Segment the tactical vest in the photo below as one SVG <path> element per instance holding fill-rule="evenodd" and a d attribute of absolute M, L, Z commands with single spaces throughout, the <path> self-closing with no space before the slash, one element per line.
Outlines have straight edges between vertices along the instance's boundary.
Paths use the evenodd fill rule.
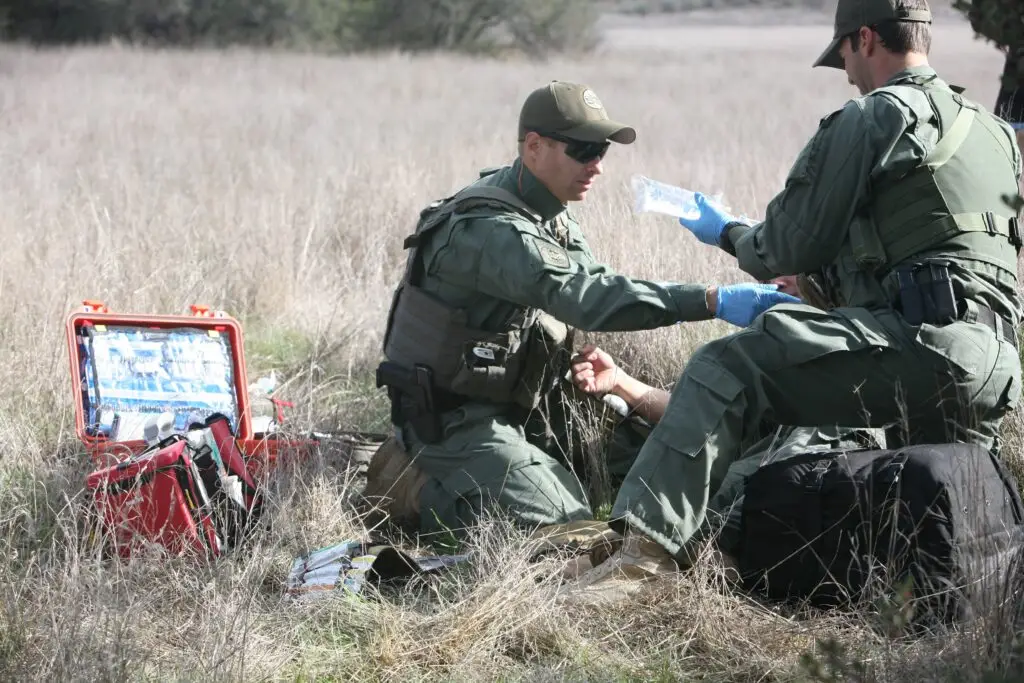
<path fill-rule="evenodd" d="M 892 97 L 910 109 L 921 122 L 936 118 L 940 137 L 934 148 L 911 173 L 872 192 L 868 205 L 861 208 L 850 228 L 850 243 L 844 251 L 861 273 L 838 273 L 838 298 L 846 305 L 856 306 L 882 303 L 871 298 L 892 299 L 897 288 L 893 270 L 902 263 L 927 259 L 947 259 L 966 271 L 983 272 L 1015 284 L 1017 259 L 1021 244 L 1016 216 L 1004 200 L 1005 195 L 1016 196 L 1018 190 L 1013 173 L 1007 173 L 1007 164 L 1015 157 L 1009 136 L 994 119 L 951 88 L 935 85 L 931 77 L 918 77 L 908 84 L 884 86 L 872 92 L 871 97 Z M 874 281 L 874 298 L 862 275 L 866 274 Z"/>
<path fill-rule="evenodd" d="M 567 332 L 566 326 L 538 309 L 520 308 L 501 332 L 491 332 L 468 327 L 466 310 L 452 307 L 422 289 L 423 267 L 418 257 L 420 246 L 431 233 L 457 214 L 483 208 L 519 213 L 538 225 L 544 221 L 533 209 L 513 194 L 499 187 L 475 183 L 447 198 L 434 202 L 422 211 L 414 233 L 405 239 L 404 248 L 409 250 L 404 274 L 394 293 L 384 338 L 383 351 L 388 360 L 408 368 L 421 365 L 431 368 L 435 390 L 452 393 L 458 398 L 479 399 L 496 403 L 515 403 L 529 410 L 537 406 L 541 394 L 555 382 L 551 362 L 563 345 Z"/>

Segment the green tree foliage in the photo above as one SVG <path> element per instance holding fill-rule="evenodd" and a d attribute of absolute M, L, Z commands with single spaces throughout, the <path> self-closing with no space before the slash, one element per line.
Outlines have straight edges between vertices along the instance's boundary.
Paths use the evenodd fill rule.
<path fill-rule="evenodd" d="M 975 33 L 993 44 L 1007 56 L 1001 82 L 1001 87 L 996 106 L 996 113 L 1024 121 L 1024 4 L 1019 0 L 954 0 L 953 7 L 960 11 L 969 21 Z"/>
<path fill-rule="evenodd" d="M 41 44 L 60 44 L 101 41 L 117 38 L 139 43 L 188 46 L 209 45 L 247 45 L 293 47 L 349 51 L 381 49 L 487 52 L 514 50 L 538 56 L 554 52 L 589 50 L 597 44 L 597 12 L 589 0 L 0 0 L 0 29 L 7 38 Z"/>

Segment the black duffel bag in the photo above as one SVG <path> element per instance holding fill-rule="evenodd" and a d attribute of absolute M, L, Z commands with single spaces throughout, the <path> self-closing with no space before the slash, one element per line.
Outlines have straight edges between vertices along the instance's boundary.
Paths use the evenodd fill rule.
<path fill-rule="evenodd" d="M 747 480 L 743 502 L 741 539 L 736 558 L 745 588 L 775 600 L 805 602 L 820 608 L 854 607 L 862 600 L 889 595 L 909 577 L 914 620 L 946 622 L 969 618 L 988 601 L 1004 599 L 1006 573 L 1020 552 L 1024 507 L 1015 481 L 1002 462 L 980 447 L 964 444 L 914 445 L 897 450 L 858 450 L 798 455 L 764 465 Z"/>

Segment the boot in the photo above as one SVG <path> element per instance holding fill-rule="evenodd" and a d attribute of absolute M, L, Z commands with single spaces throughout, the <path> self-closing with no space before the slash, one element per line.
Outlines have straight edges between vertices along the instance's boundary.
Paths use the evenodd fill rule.
<path fill-rule="evenodd" d="M 543 526 L 536 530 L 530 537 L 529 555 L 532 561 L 552 553 L 565 552 L 571 553 L 559 573 L 561 580 L 574 580 L 612 553 L 622 543 L 622 536 L 610 528 L 606 521 L 587 520 Z M 602 558 L 595 562 L 595 557 Z"/>
<path fill-rule="evenodd" d="M 677 563 L 668 552 L 655 541 L 636 531 L 628 530 L 620 547 L 606 559 L 581 575 L 575 585 L 570 584 L 560 591 L 560 598 L 582 604 L 608 604 L 627 600 L 651 583 L 663 577 L 677 574 L 679 570 Z"/>
<path fill-rule="evenodd" d="M 419 494 L 428 477 L 411 460 L 400 443 L 393 437 L 388 437 L 374 453 L 367 470 L 367 483 L 362 493 L 364 508 L 367 514 L 367 525 L 373 527 L 386 519 L 403 529 L 413 532 L 418 529 L 420 515 Z"/>

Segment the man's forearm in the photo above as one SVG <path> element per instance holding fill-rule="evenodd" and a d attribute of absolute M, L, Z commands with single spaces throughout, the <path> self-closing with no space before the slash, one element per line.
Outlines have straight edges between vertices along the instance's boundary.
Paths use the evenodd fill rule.
<path fill-rule="evenodd" d="M 664 414 L 669 398 L 669 394 L 663 390 L 652 387 L 620 371 L 619 376 L 611 393 L 618 396 L 624 400 L 630 408 L 650 423 L 657 423 Z"/>

